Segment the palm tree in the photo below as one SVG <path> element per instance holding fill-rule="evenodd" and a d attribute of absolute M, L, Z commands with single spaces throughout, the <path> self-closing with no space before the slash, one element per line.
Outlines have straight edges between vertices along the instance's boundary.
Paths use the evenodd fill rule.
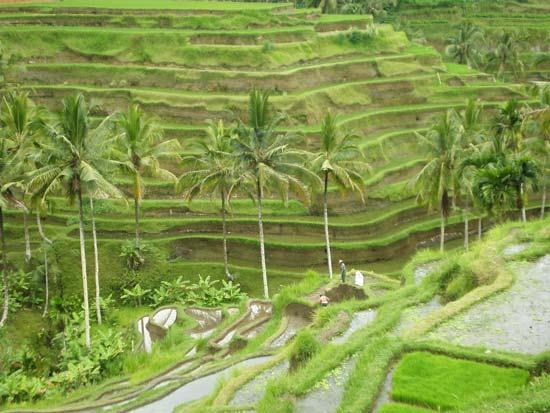
<path fill-rule="evenodd" d="M 487 54 L 486 59 L 487 57 L 488 68 L 496 71 L 498 78 L 503 78 L 506 71 L 511 70 L 517 80 L 524 71 L 524 66 L 520 56 L 520 49 L 512 34 L 503 31 L 496 40 L 496 43 L 493 50 Z"/>
<path fill-rule="evenodd" d="M 49 139 L 41 143 L 39 147 L 41 164 L 44 165 L 29 174 L 29 186 L 43 201 L 57 191 L 63 191 L 70 202 L 77 200 L 79 213 L 79 230 L 85 330 L 85 340 L 87 349 L 91 347 L 87 270 L 85 243 L 83 201 L 83 193 L 88 192 L 93 193 L 100 192 L 115 197 L 123 197 L 119 190 L 103 176 L 102 172 L 107 161 L 103 156 L 107 146 L 112 143 L 105 138 L 110 135 L 109 118 L 105 119 L 95 130 L 89 130 L 89 111 L 82 94 L 63 99 L 63 107 L 56 124 L 47 128 Z"/>
<path fill-rule="evenodd" d="M 120 131 L 119 138 L 120 149 L 117 157 L 123 170 L 133 178 L 135 234 L 136 247 L 140 250 L 139 208 L 144 192 L 143 176 L 157 177 L 171 181 L 177 180 L 174 174 L 160 166 L 160 160 L 179 159 L 180 145 L 176 139 L 163 140 L 162 130 L 152 117 L 147 117 L 137 104 L 131 104 L 127 112 L 121 116 L 117 123 Z"/>
<path fill-rule="evenodd" d="M 538 186 L 538 179 L 540 174 L 540 170 L 536 162 L 527 155 L 525 154 L 519 154 L 512 159 L 510 163 L 510 176 L 511 184 L 516 194 L 516 207 L 521 211 L 521 220 L 526 223 L 525 193 L 528 188 L 532 188 L 536 190 Z"/>
<path fill-rule="evenodd" d="M 535 91 L 539 98 L 540 104 L 537 108 L 528 110 L 525 116 L 525 120 L 533 120 L 537 127 L 536 135 L 534 139 L 530 139 L 528 143 L 529 151 L 540 163 L 542 187 L 542 196 L 541 203 L 540 218 L 543 219 L 545 215 L 548 172 L 550 168 L 550 86 L 547 85 L 542 87 L 536 87 Z"/>
<path fill-rule="evenodd" d="M 469 22 L 468 22 L 461 25 L 457 34 L 454 36 L 447 39 L 446 54 L 459 64 L 466 64 L 470 67 L 478 65 L 481 59 L 481 54 L 479 48 L 484 39 L 483 32 L 476 26 Z"/>
<path fill-rule="evenodd" d="M 28 92 L 10 92 L 3 98 L 2 105 L 2 109 L 0 113 L 0 125 L 3 129 L 2 131 L 9 142 L 10 159 L 11 161 L 9 167 L 11 175 L 15 177 L 19 175 L 23 175 L 29 168 L 32 168 L 32 164 L 27 156 L 27 147 L 31 144 L 33 135 L 38 131 L 40 123 L 40 110 L 34 106 L 32 102 L 28 97 Z M 26 206 L 23 209 L 23 220 L 25 247 L 25 262 L 29 263 L 32 257 L 30 242 L 28 223 L 29 210 Z M 25 194 L 25 189 L 23 185 L 17 185 L 23 189 L 23 193 L 20 198 L 24 204 Z"/>
<path fill-rule="evenodd" d="M 523 143 L 522 126 L 524 119 L 521 104 L 515 99 L 511 99 L 503 106 L 499 109 L 495 117 L 493 127 L 497 136 L 503 141 L 502 144 L 507 148 L 516 153 L 522 149 Z"/>
<path fill-rule="evenodd" d="M 308 191 L 301 178 L 305 176 L 318 180 L 302 163 L 307 153 L 291 148 L 290 143 L 291 135 L 276 132 L 276 128 L 285 118 L 284 114 L 271 115 L 269 103 L 269 92 L 253 89 L 249 95 L 248 118 L 247 122 L 239 121 L 236 131 L 235 141 L 235 153 L 242 166 L 240 181 L 251 186 L 257 201 L 261 264 L 264 293 L 265 298 L 269 298 L 263 226 L 262 201 L 266 190 L 271 187 L 277 190 L 285 203 L 288 199 L 289 191 L 308 199 Z"/>
<path fill-rule="evenodd" d="M 222 119 L 217 123 L 210 122 L 207 129 L 207 141 L 194 142 L 198 148 L 198 152 L 184 157 L 183 161 L 187 168 L 178 180 L 176 188 L 178 192 L 183 192 L 185 198 L 191 202 L 196 196 L 208 194 L 212 196 L 218 195 L 221 200 L 221 210 L 223 237 L 224 271 L 227 278 L 231 279 L 228 264 L 227 235 L 226 214 L 230 199 L 228 195 L 234 189 L 237 182 L 238 171 L 230 135 L 225 128 Z"/>
<path fill-rule="evenodd" d="M 483 107 L 479 105 L 475 100 L 470 99 L 467 104 L 465 110 L 460 112 L 458 118 L 464 135 L 462 143 L 464 150 L 461 157 L 468 159 L 472 153 L 477 153 L 478 149 L 476 146 L 479 142 L 481 138 L 481 133 L 480 120 Z M 473 194 L 471 190 L 472 179 L 471 168 L 466 168 L 461 164 L 458 169 L 458 178 L 461 188 L 465 194 L 464 221 L 464 246 L 467 251 L 469 248 L 469 201 L 473 199 Z M 481 216 L 478 220 L 478 237 L 481 237 Z"/>
<path fill-rule="evenodd" d="M 502 218 L 503 212 L 507 210 L 514 197 L 514 192 L 511 183 L 511 169 L 510 165 L 498 163 L 489 163 L 484 167 L 476 171 L 473 183 L 475 196 L 478 201 L 489 214 L 495 216 L 499 222 Z"/>
<path fill-rule="evenodd" d="M 328 218 L 328 189 L 329 179 L 332 177 L 337 185 L 341 188 L 359 192 L 362 200 L 364 203 L 365 186 L 362 173 L 369 170 L 369 166 L 366 162 L 363 153 L 355 143 L 356 137 L 349 135 L 341 135 L 337 128 L 335 117 L 328 113 L 324 119 L 321 128 L 321 148 L 319 152 L 315 154 L 311 162 L 311 169 L 323 179 L 323 204 L 326 250 L 327 254 L 327 261 L 329 277 L 333 277 Z"/>
<path fill-rule="evenodd" d="M 42 240 L 43 249 L 44 257 L 44 266 L 45 288 L 45 301 L 43 313 L 43 317 L 45 317 L 48 311 L 49 301 L 49 272 L 48 249 L 53 245 L 52 241 L 46 236 L 42 226 L 40 209 L 40 205 L 36 209 L 36 221 L 39 234 Z"/>
<path fill-rule="evenodd" d="M 449 110 L 442 117 L 424 136 L 417 134 L 426 151 L 428 158 L 425 165 L 413 180 L 413 185 L 418 191 L 418 199 L 427 203 L 430 208 L 437 204 L 440 210 L 441 225 L 440 230 L 440 250 L 444 251 L 445 231 L 445 223 L 450 213 L 451 203 L 449 194 L 456 191 L 458 186 L 456 173 L 462 146 L 463 134 L 455 110 Z"/>

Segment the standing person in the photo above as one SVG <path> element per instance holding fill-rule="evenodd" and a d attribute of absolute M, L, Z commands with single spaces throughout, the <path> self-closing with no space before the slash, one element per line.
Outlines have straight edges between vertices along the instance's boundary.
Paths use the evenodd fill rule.
<path fill-rule="evenodd" d="M 341 282 L 344 283 L 345 283 L 346 273 L 346 268 L 345 263 L 341 260 L 339 260 L 340 271 L 341 275 Z"/>

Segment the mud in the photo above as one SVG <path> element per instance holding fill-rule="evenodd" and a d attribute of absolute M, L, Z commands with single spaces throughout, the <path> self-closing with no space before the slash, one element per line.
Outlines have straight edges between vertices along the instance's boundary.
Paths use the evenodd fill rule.
<path fill-rule="evenodd" d="M 522 252 L 531 246 L 531 243 L 521 243 L 523 244 L 510 245 L 503 249 L 502 254 L 505 256 L 512 256 L 521 252 Z"/>
<path fill-rule="evenodd" d="M 351 335 L 360 329 L 364 327 L 370 323 L 375 319 L 377 313 L 376 310 L 369 309 L 364 311 L 360 311 L 354 314 L 352 318 L 349 326 L 347 330 L 341 335 L 335 337 L 331 342 L 338 344 L 344 343 Z"/>
<path fill-rule="evenodd" d="M 391 401 L 391 396 L 392 384 L 393 376 L 395 371 L 395 367 L 392 367 L 388 373 L 383 383 L 382 388 L 379 395 L 374 404 L 372 410 L 375 413 L 379 411 L 383 405 Z"/>
<path fill-rule="evenodd" d="M 429 302 L 420 304 L 414 307 L 408 308 L 402 312 L 399 324 L 395 327 L 392 333 L 398 335 L 407 330 L 411 328 L 420 320 L 442 307 L 439 296 L 434 296 Z"/>
<path fill-rule="evenodd" d="M 356 358 L 350 358 L 343 363 L 341 367 L 339 367 L 330 373 L 326 378 L 316 385 L 314 389 L 308 393 L 305 397 L 297 400 L 295 404 L 295 413 L 332 413 L 336 412 L 342 399 L 346 383 L 356 363 Z"/>
<path fill-rule="evenodd" d="M 424 279 L 434 271 L 437 265 L 437 262 L 431 262 L 423 264 L 415 268 L 413 275 L 414 275 L 414 280 L 417 285 L 421 284 Z"/>
<path fill-rule="evenodd" d="M 273 307 L 272 303 L 267 301 L 253 300 L 248 303 L 248 308 L 245 314 L 222 332 L 217 338 L 210 340 L 209 344 L 211 347 L 219 349 L 228 345 L 235 336 L 239 335 L 246 338 L 252 338 L 259 332 L 267 320 L 271 319 Z"/>
<path fill-rule="evenodd" d="M 247 383 L 238 390 L 230 401 L 229 405 L 234 406 L 251 405 L 255 404 L 261 400 L 265 393 L 265 389 L 267 382 L 280 376 L 288 370 L 289 364 L 287 360 L 281 363 L 269 368 Z"/>
<path fill-rule="evenodd" d="M 202 338 L 210 336 L 221 322 L 223 318 L 223 314 L 221 309 L 193 308 L 184 309 L 186 314 L 196 320 L 198 326 L 189 331 L 191 336 L 196 339 Z"/>
<path fill-rule="evenodd" d="M 182 404 L 196 400 L 209 395 L 214 390 L 218 383 L 223 378 L 228 378 L 232 372 L 238 369 L 258 365 L 266 362 L 270 360 L 272 356 L 263 356 L 245 360 L 238 363 L 223 370 L 197 379 L 183 385 L 162 398 L 151 403 L 130 411 L 136 413 L 160 413 L 158 412 L 168 413 L 172 412 L 174 408 Z"/>
<path fill-rule="evenodd" d="M 362 300 L 367 298 L 367 297 L 363 289 L 358 288 L 349 284 L 339 284 L 338 286 L 327 290 L 326 294 L 330 301 L 330 302 L 334 303 L 353 299 Z M 347 276 L 351 277 L 351 273 Z"/>
<path fill-rule="evenodd" d="M 550 276 L 550 254 L 533 264 L 517 265 L 515 269 L 517 280 L 510 288 L 472 307 L 435 330 L 430 336 L 462 345 L 472 345 L 516 352 L 535 354 L 550 349 Z"/>
<path fill-rule="evenodd" d="M 287 321 L 287 325 L 285 331 L 272 341 L 271 347 L 275 348 L 284 346 L 287 342 L 295 336 L 298 331 L 311 323 L 313 317 L 314 309 L 306 305 L 298 303 L 291 303 L 285 307 L 284 314 Z"/>

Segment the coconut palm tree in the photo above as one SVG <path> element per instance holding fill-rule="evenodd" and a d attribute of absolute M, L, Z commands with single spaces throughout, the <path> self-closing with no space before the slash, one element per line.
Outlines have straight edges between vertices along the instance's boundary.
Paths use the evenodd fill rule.
<path fill-rule="evenodd" d="M 469 22 L 468 22 L 461 25 L 457 34 L 454 36 L 447 39 L 446 54 L 459 64 L 466 64 L 470 67 L 475 67 L 480 63 L 482 55 L 481 56 L 480 47 L 484 39 L 483 32 L 476 26 Z"/>
<path fill-rule="evenodd" d="M 480 143 L 481 139 L 481 122 L 480 120 L 483 107 L 474 100 L 470 99 L 467 104 L 465 109 L 459 113 L 458 119 L 462 129 L 463 137 L 462 144 L 464 149 L 461 157 L 467 159 L 473 154 L 477 154 L 480 150 L 476 145 Z M 469 205 L 471 200 L 473 200 L 473 194 L 471 190 L 472 179 L 471 168 L 466 168 L 460 164 L 457 171 L 461 189 L 465 196 L 464 217 L 464 246 L 467 251 L 469 248 Z M 481 216 L 478 220 L 478 237 L 481 237 Z"/>
<path fill-rule="evenodd" d="M 87 193 L 95 193 L 99 192 L 115 197 L 122 197 L 121 193 L 102 173 L 108 161 L 104 157 L 107 147 L 113 143 L 106 138 L 111 134 L 108 117 L 96 128 L 91 130 L 89 126 L 89 111 L 82 94 L 63 99 L 63 108 L 55 124 L 47 127 L 48 136 L 38 147 L 40 163 L 44 165 L 29 174 L 29 187 L 44 201 L 51 195 L 59 191 L 63 192 L 70 202 L 77 201 L 79 214 L 79 231 L 82 281 L 83 285 L 83 299 L 86 348 L 91 348 L 87 269 L 85 243 L 83 197 Z"/>
<path fill-rule="evenodd" d="M 229 196 L 230 191 L 235 190 L 235 186 L 238 181 L 238 166 L 233 151 L 233 147 L 229 131 L 225 128 L 222 119 L 218 123 L 210 122 L 207 128 L 207 140 L 193 142 L 198 152 L 183 157 L 183 161 L 186 168 L 185 172 L 179 177 L 176 187 L 178 192 L 183 192 L 184 197 L 190 202 L 197 196 L 202 195 L 219 196 L 221 201 L 221 211 L 223 238 L 224 269 L 226 277 L 231 279 L 228 264 L 227 236 L 226 213 L 230 200 Z"/>
<path fill-rule="evenodd" d="M 511 70 L 517 80 L 524 71 L 524 65 L 520 56 L 520 48 L 512 34 L 507 32 L 503 32 L 496 38 L 496 43 L 493 50 L 486 55 L 487 64 L 489 69 L 496 71 L 498 78 L 503 78 L 506 72 Z"/>
<path fill-rule="evenodd" d="M 274 188 L 286 204 L 290 191 L 306 200 L 309 194 L 302 178 L 306 177 L 317 180 L 319 179 L 302 164 L 307 153 L 294 149 L 290 145 L 291 135 L 276 132 L 276 128 L 285 119 L 285 115 L 281 114 L 272 115 L 269 103 L 269 92 L 254 89 L 250 92 L 248 107 L 248 118 L 246 122 L 240 120 L 236 129 L 235 143 L 235 153 L 241 164 L 242 170 L 239 181 L 251 187 L 257 201 L 261 264 L 264 293 L 266 300 L 269 296 L 265 255 L 262 202 L 267 189 Z"/>
<path fill-rule="evenodd" d="M 474 192 L 476 198 L 482 207 L 486 210 L 488 214 L 496 217 L 497 221 L 501 220 L 503 214 L 511 204 L 514 197 L 514 191 L 511 182 L 511 169 L 510 165 L 498 163 L 491 163 L 476 171 L 473 182 Z"/>
<path fill-rule="evenodd" d="M 8 142 L 8 150 L 11 152 L 9 169 L 12 176 L 15 177 L 23 174 L 32 167 L 32 163 L 26 155 L 28 146 L 31 144 L 33 135 L 39 130 L 40 122 L 40 109 L 35 107 L 33 103 L 28 97 L 28 92 L 23 92 L 11 91 L 4 96 L 0 113 L 0 125 L 5 138 Z M 30 262 L 32 254 L 30 243 L 28 220 L 29 210 L 26 204 L 23 210 L 23 222 L 25 246 L 25 262 Z M 16 185 L 24 191 L 19 198 L 24 206 L 25 194 L 25 189 L 24 185 Z"/>
<path fill-rule="evenodd" d="M 323 120 L 321 128 L 321 149 L 313 156 L 310 166 L 313 172 L 319 175 L 323 182 L 323 208 L 328 271 L 330 279 L 333 275 L 330 242 L 328 216 L 328 188 L 330 177 L 342 189 L 357 191 L 360 195 L 364 203 L 365 186 L 363 173 L 369 170 L 369 166 L 365 160 L 364 155 L 355 142 L 357 137 L 350 135 L 343 135 L 339 133 L 335 118 L 329 112 Z"/>
<path fill-rule="evenodd" d="M 425 135 L 416 134 L 425 148 L 427 156 L 427 162 L 412 182 L 418 193 L 418 201 L 427 202 L 430 209 L 435 205 L 439 206 L 441 220 L 440 231 L 440 250 L 444 251 L 445 231 L 445 223 L 449 215 L 451 207 L 450 193 L 456 192 L 458 186 L 456 174 L 463 145 L 463 133 L 457 118 L 458 116 L 454 110 L 448 110 L 441 118 Z"/>
<path fill-rule="evenodd" d="M 502 143 L 505 147 L 511 150 L 515 153 L 519 152 L 523 146 L 523 141 L 522 126 L 524 121 L 524 117 L 521 104 L 515 99 L 511 99 L 499 108 L 493 122 L 493 127 L 496 134 L 503 142 Z"/>
<path fill-rule="evenodd" d="M 160 166 L 160 160 L 179 160 L 180 145 L 176 139 L 164 140 L 162 130 L 153 118 L 147 116 L 137 104 L 131 104 L 126 113 L 122 114 L 117 122 L 119 133 L 118 137 L 119 149 L 116 156 L 123 171 L 132 177 L 133 181 L 135 236 L 136 247 L 140 251 L 139 207 L 143 196 L 144 190 L 143 176 L 147 176 L 160 178 L 175 182 L 177 176 Z"/>
<path fill-rule="evenodd" d="M 536 190 L 538 186 L 538 181 L 540 174 L 540 170 L 538 165 L 531 157 L 526 154 L 519 154 L 512 159 L 509 163 L 510 167 L 510 176 L 511 184 L 516 194 L 516 206 L 518 210 L 520 210 L 522 222 L 526 222 L 525 194 L 528 189 Z"/>

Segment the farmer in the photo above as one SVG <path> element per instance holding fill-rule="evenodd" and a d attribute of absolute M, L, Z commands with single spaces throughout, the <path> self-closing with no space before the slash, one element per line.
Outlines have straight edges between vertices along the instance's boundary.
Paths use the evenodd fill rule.
<path fill-rule="evenodd" d="M 320 296 L 319 302 L 322 307 L 327 307 L 329 304 L 329 300 L 330 302 L 325 290 Z"/>
<path fill-rule="evenodd" d="M 344 283 L 345 283 L 346 273 L 346 268 L 345 263 L 341 260 L 339 260 L 340 271 L 341 275 L 341 282 Z"/>

